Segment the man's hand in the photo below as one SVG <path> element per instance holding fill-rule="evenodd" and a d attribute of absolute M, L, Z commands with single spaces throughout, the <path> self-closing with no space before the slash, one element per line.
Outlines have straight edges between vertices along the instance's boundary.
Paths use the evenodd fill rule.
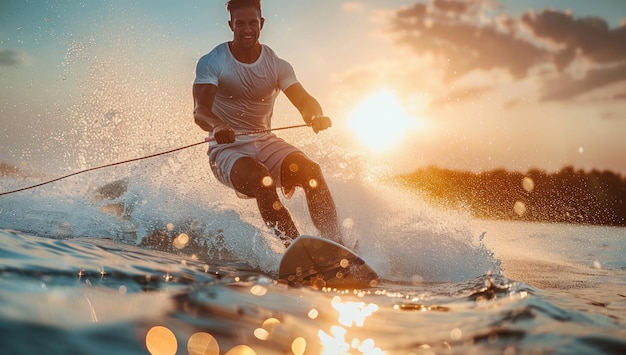
<path fill-rule="evenodd" d="M 235 133 L 233 129 L 229 126 L 225 124 L 219 124 L 213 128 L 213 136 L 218 144 L 227 144 L 235 142 Z"/>
<path fill-rule="evenodd" d="M 329 117 L 323 116 L 319 116 L 312 119 L 310 124 L 313 129 L 314 132 L 317 133 L 320 131 L 324 130 L 332 126 L 332 123 Z"/>

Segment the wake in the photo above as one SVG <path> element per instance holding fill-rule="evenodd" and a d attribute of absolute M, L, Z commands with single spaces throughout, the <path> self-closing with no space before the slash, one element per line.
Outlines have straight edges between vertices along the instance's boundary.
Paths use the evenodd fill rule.
<path fill-rule="evenodd" d="M 254 200 L 239 200 L 234 193 L 216 181 L 209 170 L 206 155 L 194 148 L 164 157 L 68 178 L 48 186 L 3 197 L 0 201 L 0 223 L 3 227 L 53 238 L 91 237 L 113 239 L 120 242 L 215 260 L 239 260 L 263 272 L 275 274 L 284 248 L 282 244 L 263 223 Z M 388 179 L 377 178 L 366 170 L 361 158 L 319 150 L 314 144 L 302 148 L 322 165 L 337 207 L 345 245 L 358 253 L 371 264 L 383 279 L 405 282 L 459 282 L 490 273 L 501 273 L 499 262 L 482 242 L 482 236 L 471 235 L 469 214 L 440 210 L 428 205 L 420 196 L 392 185 Z M 284 201 L 301 233 L 315 235 L 317 231 L 309 217 L 304 194 L 299 190 L 291 199 Z M 173 243 L 180 235 L 188 241 L 178 248 Z"/>

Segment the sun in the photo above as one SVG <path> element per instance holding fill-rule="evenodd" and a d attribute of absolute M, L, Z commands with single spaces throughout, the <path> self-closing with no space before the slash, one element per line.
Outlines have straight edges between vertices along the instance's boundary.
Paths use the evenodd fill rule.
<path fill-rule="evenodd" d="M 383 151 L 393 148 L 403 141 L 407 132 L 416 128 L 417 124 L 416 120 L 408 115 L 395 93 L 387 90 L 383 90 L 367 97 L 357 106 L 350 116 L 349 121 L 349 127 L 356 135 L 362 143 L 371 149 L 377 151 Z"/>

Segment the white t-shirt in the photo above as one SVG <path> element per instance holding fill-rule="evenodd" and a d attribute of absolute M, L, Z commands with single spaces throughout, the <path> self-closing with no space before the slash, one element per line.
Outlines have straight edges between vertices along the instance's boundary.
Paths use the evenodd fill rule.
<path fill-rule="evenodd" d="M 271 128 L 271 120 L 275 100 L 281 90 L 285 90 L 292 85 L 298 82 L 292 66 L 284 60 L 278 57 L 269 46 L 263 44 L 260 56 L 254 63 L 248 64 L 237 61 L 231 53 L 227 41 L 215 47 L 212 51 L 200 58 L 197 64 L 194 84 L 210 84 L 218 86 L 212 109 L 214 114 L 237 131 L 250 131 L 263 130 Z"/>

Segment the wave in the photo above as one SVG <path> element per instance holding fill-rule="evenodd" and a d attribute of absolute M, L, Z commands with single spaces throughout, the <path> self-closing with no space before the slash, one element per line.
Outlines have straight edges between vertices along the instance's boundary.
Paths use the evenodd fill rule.
<path fill-rule="evenodd" d="M 215 181 L 206 167 L 185 168 L 184 156 L 179 155 L 124 167 L 95 172 L 70 178 L 45 187 L 2 197 L 0 201 L 0 226 L 52 238 L 92 237 L 113 239 L 119 242 L 218 260 L 243 260 L 254 268 L 270 273 L 275 272 L 284 247 L 262 223 L 254 201 L 238 199 L 232 192 Z M 345 174 L 342 168 L 339 172 L 331 170 L 327 177 L 337 205 L 346 245 L 359 253 L 375 267 L 383 278 L 414 283 L 433 281 L 462 281 L 490 272 L 501 273 L 499 262 L 482 243 L 482 236 L 471 235 L 468 216 L 432 208 L 418 196 L 370 177 L 363 179 L 361 174 Z M 309 217 L 303 194 L 298 193 L 285 202 L 302 234 L 317 234 Z M 173 242 L 182 234 L 190 240 L 177 250 Z M 336 156 L 327 165 L 337 166 Z M 5 178 L 3 184 L 16 185 Z"/>

